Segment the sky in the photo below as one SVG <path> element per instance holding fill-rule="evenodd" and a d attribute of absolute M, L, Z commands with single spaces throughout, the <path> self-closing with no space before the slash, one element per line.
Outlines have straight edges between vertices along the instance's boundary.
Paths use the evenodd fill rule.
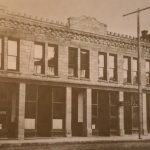
<path fill-rule="evenodd" d="M 137 10 L 138 8 L 142 8 L 149 7 L 150 5 L 150 0 L 0 0 L 0 5 L 4 5 L 8 7 L 9 10 L 13 10 L 18 12 L 25 13 L 31 15 L 50 19 L 51 20 L 60 21 L 66 23 L 68 17 L 79 17 L 83 15 L 94 17 L 99 21 L 106 24 L 108 27 L 108 31 L 124 34 L 136 36 L 136 34 L 137 28 L 136 30 L 137 23 L 136 18 L 136 14 L 125 17 L 121 16 L 124 14 Z M 141 30 L 149 30 L 150 33 L 150 9 L 142 12 L 141 11 L 140 18 Z"/>

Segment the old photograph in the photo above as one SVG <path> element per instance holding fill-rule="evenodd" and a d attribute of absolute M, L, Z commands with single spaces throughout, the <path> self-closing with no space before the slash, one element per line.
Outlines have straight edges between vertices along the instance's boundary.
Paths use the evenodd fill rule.
<path fill-rule="evenodd" d="M 150 18 L 150 0 L 0 0 L 0 149 L 5 150 L 150 150 Z"/>

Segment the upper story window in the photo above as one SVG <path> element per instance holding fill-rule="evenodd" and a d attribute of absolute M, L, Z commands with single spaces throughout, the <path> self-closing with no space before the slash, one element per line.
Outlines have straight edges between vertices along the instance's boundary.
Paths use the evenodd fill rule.
<path fill-rule="evenodd" d="M 146 60 L 146 84 L 150 84 L 150 60 Z"/>
<path fill-rule="evenodd" d="M 123 74 L 123 78 L 125 83 L 130 83 L 131 81 L 131 61 L 130 57 L 126 57 L 126 56 L 122 59 L 124 60 L 123 65 L 123 71 L 124 69 Z"/>
<path fill-rule="evenodd" d="M 56 45 L 49 45 L 48 48 L 48 75 L 58 75 L 58 46 Z"/>
<path fill-rule="evenodd" d="M 78 54 L 78 49 L 76 48 L 69 48 L 69 59 L 68 57 L 69 61 L 69 67 L 68 65 L 69 69 L 68 72 L 69 76 L 77 77 L 78 75 L 78 70 L 77 72 L 78 66 L 78 62 L 77 64 L 78 60 L 78 56 L 77 58 Z"/>
<path fill-rule="evenodd" d="M 136 83 L 138 83 L 138 72 L 137 67 L 138 63 L 137 65 L 138 62 L 136 58 L 133 58 L 133 81 L 134 85 Z"/>
<path fill-rule="evenodd" d="M 111 54 L 109 56 L 109 79 L 112 81 L 116 81 L 117 79 L 117 55 Z"/>
<path fill-rule="evenodd" d="M 44 57 L 43 59 L 44 53 L 44 46 L 41 44 L 35 44 L 34 47 L 34 69 L 35 73 L 40 73 L 38 74 L 44 73 Z"/>
<path fill-rule="evenodd" d="M 87 78 L 89 78 L 89 51 L 87 50 L 81 50 L 80 53 L 80 77 Z"/>
<path fill-rule="evenodd" d="M 18 70 L 18 41 L 14 40 L 8 40 L 8 61 L 7 62 L 9 71 L 10 70 Z"/>
<path fill-rule="evenodd" d="M 99 79 L 107 80 L 107 63 L 106 54 L 104 53 L 99 53 L 98 60 L 98 75 Z"/>
<path fill-rule="evenodd" d="M 0 70 L 3 66 L 2 67 L 3 62 L 3 41 L 1 37 L 0 40 Z"/>

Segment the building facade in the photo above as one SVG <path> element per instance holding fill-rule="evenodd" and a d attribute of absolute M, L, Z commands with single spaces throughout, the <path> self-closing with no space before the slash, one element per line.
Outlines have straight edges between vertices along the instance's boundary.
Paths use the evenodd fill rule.
<path fill-rule="evenodd" d="M 138 134 L 138 90 L 137 47 L 136 38 L 119 34 L 108 32 L 105 24 L 98 22 L 95 18 L 83 16 L 78 18 L 69 18 L 67 24 L 59 23 L 10 12 L 4 8 L 0 8 L 0 138 L 15 138 L 22 139 L 30 137 L 72 136 L 108 136 L 115 135 L 122 136 L 126 134 Z M 142 59 L 142 114 L 143 134 L 148 134 L 150 130 L 150 42 L 141 39 Z"/>

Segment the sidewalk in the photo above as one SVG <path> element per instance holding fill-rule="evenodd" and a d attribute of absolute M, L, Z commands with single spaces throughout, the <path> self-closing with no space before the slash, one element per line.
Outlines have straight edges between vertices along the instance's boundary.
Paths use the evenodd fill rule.
<path fill-rule="evenodd" d="M 37 145 L 42 145 L 57 144 L 80 143 L 110 143 L 115 142 L 119 143 L 124 142 L 150 142 L 150 135 L 144 136 L 143 134 L 142 139 L 138 139 L 138 135 L 125 135 L 123 136 L 119 136 L 101 137 L 59 137 L 41 138 L 30 138 L 23 140 L 5 139 L 1 139 L 0 142 L 0 148 L 3 147 L 16 146 Z"/>

